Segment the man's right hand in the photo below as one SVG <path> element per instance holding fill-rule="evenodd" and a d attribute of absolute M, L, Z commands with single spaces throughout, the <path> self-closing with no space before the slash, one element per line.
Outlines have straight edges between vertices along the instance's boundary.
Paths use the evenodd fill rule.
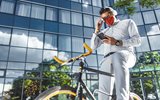
<path fill-rule="evenodd" d="M 95 29 L 95 33 L 98 33 L 100 30 L 102 26 L 103 21 L 102 20 L 100 17 L 97 21 Z"/>

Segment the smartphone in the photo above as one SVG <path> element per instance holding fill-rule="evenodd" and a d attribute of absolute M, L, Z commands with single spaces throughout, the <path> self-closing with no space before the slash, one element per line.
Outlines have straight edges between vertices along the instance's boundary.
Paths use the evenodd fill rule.
<path fill-rule="evenodd" d="M 100 33 L 97 35 L 101 40 L 106 39 L 108 38 L 103 34 L 105 33 L 100 32 L 102 33 Z"/>

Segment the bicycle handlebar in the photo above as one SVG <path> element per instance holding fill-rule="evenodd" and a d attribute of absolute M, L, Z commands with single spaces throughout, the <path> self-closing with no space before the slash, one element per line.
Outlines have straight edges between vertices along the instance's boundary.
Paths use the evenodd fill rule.
<path fill-rule="evenodd" d="M 81 57 L 85 57 L 91 54 L 92 53 L 92 49 L 85 43 L 84 42 L 83 47 L 89 51 L 76 57 L 74 57 L 66 61 L 61 60 L 56 56 L 53 57 L 53 59 L 59 63 L 59 64 L 64 65 L 71 62 L 75 61 L 81 58 Z"/>

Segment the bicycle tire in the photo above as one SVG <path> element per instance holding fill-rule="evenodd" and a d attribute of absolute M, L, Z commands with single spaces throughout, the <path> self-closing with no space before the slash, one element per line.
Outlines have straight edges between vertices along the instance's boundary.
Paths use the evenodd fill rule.
<path fill-rule="evenodd" d="M 35 100 L 61 100 L 63 99 L 58 97 L 60 96 L 64 97 L 63 100 L 74 100 L 76 96 L 76 93 L 74 88 L 68 87 L 61 88 L 60 86 L 57 86 L 53 87 L 43 92 L 37 97 L 36 98 Z M 83 94 L 82 100 L 86 100 L 84 95 Z"/>

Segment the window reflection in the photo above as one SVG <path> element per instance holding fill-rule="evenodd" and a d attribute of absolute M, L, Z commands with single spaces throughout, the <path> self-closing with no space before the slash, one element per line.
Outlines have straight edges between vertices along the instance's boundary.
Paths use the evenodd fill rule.
<path fill-rule="evenodd" d="M 151 45 L 151 49 L 154 50 L 159 50 L 160 48 L 160 42 L 156 42 L 159 41 L 160 37 L 160 35 L 156 35 L 158 36 L 149 36 L 149 40 Z"/>
<path fill-rule="evenodd" d="M 27 48 L 23 48 L 11 47 L 10 50 L 9 60 L 12 61 L 25 61 L 26 49 Z"/>
<path fill-rule="evenodd" d="M 84 20 L 84 26 L 93 27 L 93 17 L 90 15 L 85 15 L 83 16 L 84 18 L 83 22 Z"/>
<path fill-rule="evenodd" d="M 83 38 L 80 38 L 72 37 L 72 51 L 75 52 L 84 52 L 83 45 Z"/>
<path fill-rule="evenodd" d="M 159 25 L 157 24 L 153 24 L 155 25 L 152 24 L 150 25 L 145 25 L 145 27 L 147 31 L 147 35 L 151 35 L 160 34 Z"/>
<path fill-rule="evenodd" d="M 33 63 L 26 63 L 26 70 L 34 70 L 39 67 L 39 64 Z"/>
<path fill-rule="evenodd" d="M 72 1 L 81 3 L 81 0 L 70 0 Z"/>
<path fill-rule="evenodd" d="M 45 41 L 44 48 L 47 49 L 52 49 L 57 50 L 57 42 L 58 38 L 57 40 L 57 35 L 49 34 L 45 34 Z"/>
<path fill-rule="evenodd" d="M 71 37 L 67 36 L 61 36 L 60 34 L 58 42 L 59 46 L 58 44 L 59 50 L 70 51 L 71 51 Z"/>
<path fill-rule="evenodd" d="M 87 56 L 86 58 L 87 64 L 88 62 L 89 67 L 96 66 L 97 66 L 97 60 L 96 55 L 89 55 L 91 56 Z"/>
<path fill-rule="evenodd" d="M 12 34 L 11 45 L 16 46 L 27 47 L 28 31 L 22 30 L 14 29 Z"/>
<path fill-rule="evenodd" d="M 38 63 L 42 62 L 42 50 L 36 49 L 28 49 L 27 56 L 27 62 L 38 62 Z"/>
<path fill-rule="evenodd" d="M 82 14 L 73 12 L 71 13 L 72 15 L 72 24 L 77 25 L 83 26 L 82 25 Z"/>
<path fill-rule="evenodd" d="M 80 26 L 72 25 L 72 35 L 82 37 L 83 35 L 83 30 L 81 29 L 84 29 Z"/>
<path fill-rule="evenodd" d="M 43 46 L 43 33 L 37 32 L 31 32 L 30 30 L 29 34 L 28 45 L 28 47 L 35 48 L 42 48 Z"/>
<path fill-rule="evenodd" d="M 0 44 L 10 45 L 9 44 L 11 33 L 11 29 L 7 28 L 4 28 L 0 27 Z"/>
<path fill-rule="evenodd" d="M 135 21 L 136 25 L 143 25 L 144 24 L 143 21 L 141 13 L 136 13 L 133 15 L 129 17 Z"/>
<path fill-rule="evenodd" d="M 53 8 L 51 8 L 47 7 L 46 12 L 46 20 L 57 21 L 57 9 Z"/>
<path fill-rule="evenodd" d="M 16 1 L 12 0 L 2 0 L 1 3 L 0 11 L 3 12 L 13 14 L 14 8 L 14 2 Z"/>
<path fill-rule="evenodd" d="M 7 70 L 6 73 L 6 77 L 12 77 L 17 78 L 24 75 L 24 71 L 16 70 Z"/>
<path fill-rule="evenodd" d="M 0 97 L 2 97 L 3 88 L 4 84 L 4 78 L 0 78 Z"/>
<path fill-rule="evenodd" d="M 143 52 L 150 51 L 150 50 L 148 42 L 147 37 L 141 37 L 141 45 L 142 46 L 136 47 L 136 51 L 139 52 Z"/>
<path fill-rule="evenodd" d="M 45 7 L 44 6 L 34 5 L 32 3 L 32 7 L 31 16 L 33 18 L 44 19 Z"/>
<path fill-rule="evenodd" d="M 91 4 L 91 0 L 82 0 L 82 3 L 87 4 Z"/>
<path fill-rule="evenodd" d="M 145 24 L 154 23 L 156 22 L 155 16 L 153 11 L 149 11 L 147 12 L 143 12 L 143 13 Z"/>
<path fill-rule="evenodd" d="M 160 12 L 159 14 L 160 10 L 159 8 L 159 10 L 155 10 L 156 16 L 158 20 L 159 23 L 160 21 Z"/>
<path fill-rule="evenodd" d="M 51 50 L 44 50 L 43 53 L 43 60 L 52 60 L 53 58 L 53 56 L 57 56 L 57 51 Z"/>
<path fill-rule="evenodd" d="M 88 5 L 84 6 L 82 6 L 82 9 L 84 13 L 91 14 L 93 13 L 92 8 L 92 6 Z"/>
<path fill-rule="evenodd" d="M 8 52 L 9 48 L 8 46 L 0 46 L 1 50 L 0 48 L 0 60 L 7 60 L 8 56 Z"/>
<path fill-rule="evenodd" d="M 0 62 L 0 69 L 6 69 L 7 63 L 8 62 Z"/>
<path fill-rule="evenodd" d="M 102 7 L 102 0 L 92 0 L 93 7 L 94 6 Z"/>
<path fill-rule="evenodd" d="M 70 24 L 70 11 L 63 10 L 59 10 L 59 21 L 63 23 L 67 23 Z"/>
<path fill-rule="evenodd" d="M 18 2 L 16 8 L 17 6 L 16 11 L 16 15 L 28 17 L 30 17 L 31 5 L 32 4 L 26 3 Z"/>
<path fill-rule="evenodd" d="M 63 52 L 58 52 L 58 58 L 62 60 L 69 60 L 67 59 L 71 58 L 71 53 L 69 52 L 65 52 L 61 51 Z"/>
<path fill-rule="evenodd" d="M 8 62 L 7 70 L 8 69 L 20 69 L 24 70 L 25 66 L 25 63 L 12 62 Z"/>

